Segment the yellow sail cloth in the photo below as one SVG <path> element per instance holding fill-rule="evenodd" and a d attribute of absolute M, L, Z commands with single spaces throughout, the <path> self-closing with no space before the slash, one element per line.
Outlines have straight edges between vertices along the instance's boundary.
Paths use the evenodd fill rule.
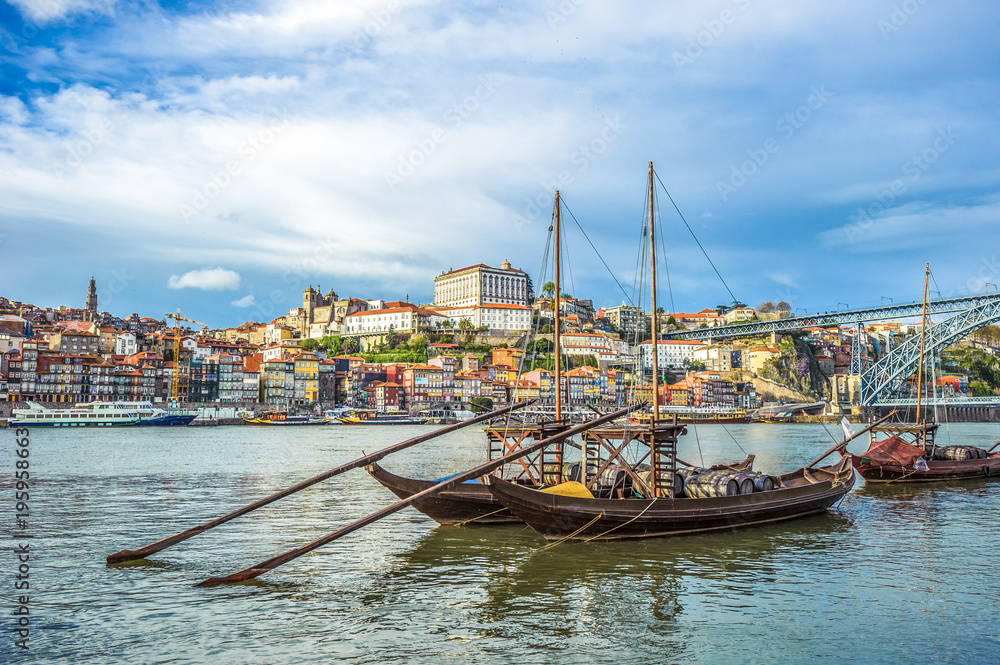
<path fill-rule="evenodd" d="M 574 481 L 570 481 L 561 483 L 552 487 L 548 487 L 538 490 L 543 493 L 554 494 L 564 496 L 580 498 L 594 498 L 594 496 L 588 488 L 584 484 Z"/>

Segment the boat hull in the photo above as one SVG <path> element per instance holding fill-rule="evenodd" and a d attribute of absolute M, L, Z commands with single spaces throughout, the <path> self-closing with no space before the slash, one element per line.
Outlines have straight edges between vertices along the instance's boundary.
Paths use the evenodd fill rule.
<path fill-rule="evenodd" d="M 521 521 L 512 514 L 493 496 L 488 488 L 477 481 L 465 483 L 414 503 L 413 507 L 441 524 L 490 524 L 517 523 Z M 438 484 L 438 480 L 411 479 L 393 474 L 376 464 L 365 467 L 371 476 L 400 499 L 407 499 L 419 492 Z"/>
<path fill-rule="evenodd" d="M 43 422 L 39 423 L 9 420 L 7 424 L 8 428 L 51 428 L 84 427 L 113 427 L 117 428 L 128 427 L 135 427 L 140 426 L 140 421 L 136 420 L 123 422 Z"/>
<path fill-rule="evenodd" d="M 137 425 L 141 427 L 160 426 L 172 427 L 189 425 L 196 417 L 196 415 L 168 415 L 166 416 L 140 421 Z"/>
<path fill-rule="evenodd" d="M 983 459 L 953 460 L 932 460 L 926 462 L 927 470 L 922 471 L 914 468 L 895 465 L 878 465 L 863 461 L 861 456 L 852 456 L 852 461 L 859 474 L 869 483 L 896 483 L 935 482 L 955 480 L 977 479 L 987 477 L 1000 477 L 1000 452 L 994 453 Z"/>
<path fill-rule="evenodd" d="M 612 540 L 672 536 L 733 529 L 786 520 L 824 512 L 842 498 L 854 485 L 855 473 L 846 463 L 837 474 L 823 472 L 819 478 L 798 472 L 781 477 L 783 488 L 775 490 L 736 496 L 699 499 L 595 499 L 577 498 L 536 492 L 490 476 L 486 477 L 487 486 L 494 496 L 515 515 L 548 540 Z"/>

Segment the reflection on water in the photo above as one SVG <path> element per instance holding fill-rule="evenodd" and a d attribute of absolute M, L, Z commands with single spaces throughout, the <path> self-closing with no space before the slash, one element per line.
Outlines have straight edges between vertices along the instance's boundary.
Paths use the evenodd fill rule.
<path fill-rule="evenodd" d="M 105 566 L 107 553 L 147 544 L 427 428 L 307 428 L 292 432 L 253 428 L 186 429 L 166 432 L 39 432 L 32 437 L 34 541 L 32 650 L 13 655 L 9 612 L 0 613 L 0 662 L 69 663 L 385 663 L 496 662 L 545 663 L 633 662 L 750 663 L 856 657 L 850 638 L 863 634 L 865 662 L 991 661 L 999 651 L 994 613 L 1000 593 L 990 581 L 999 534 L 1000 481 L 979 480 L 959 485 L 859 485 L 836 510 L 804 519 L 732 532 L 652 540 L 561 544 L 554 547 L 522 526 L 439 527 L 413 510 L 402 511 L 248 583 L 209 590 L 192 587 L 203 578 L 232 572 L 309 541 L 392 502 L 392 496 L 360 470 L 335 478 L 131 565 Z M 820 426 L 703 426 L 680 443 L 683 459 L 736 459 L 742 456 L 732 439 L 757 456 L 756 468 L 774 473 L 791 470 L 830 446 L 830 433 Z M 437 478 L 484 461 L 482 432 L 463 432 L 442 442 L 412 449 L 384 461 L 387 469 L 407 475 Z M 990 425 L 952 425 L 952 436 L 990 438 Z M 0 561 L 3 588 L 11 589 L 11 567 Z M 11 469 L 10 447 L 5 438 L 0 468 Z M 10 475 L 4 473 L 0 492 L 10 497 Z"/>

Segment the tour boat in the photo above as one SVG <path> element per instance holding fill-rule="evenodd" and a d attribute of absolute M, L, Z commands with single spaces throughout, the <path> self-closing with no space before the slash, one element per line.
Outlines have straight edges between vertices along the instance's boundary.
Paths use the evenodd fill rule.
<path fill-rule="evenodd" d="M 130 402 L 94 402 L 78 404 L 68 408 L 47 408 L 35 402 L 28 402 L 19 408 L 13 409 L 13 417 L 7 424 L 11 427 L 95 427 L 158 426 L 186 426 L 197 416 L 189 414 L 174 414 L 154 406 L 149 401 L 132 401 Z"/>
<path fill-rule="evenodd" d="M 325 419 L 304 415 L 298 416 L 294 415 L 290 415 L 285 412 L 266 412 L 253 417 L 244 416 L 242 419 L 245 423 L 252 425 L 277 426 L 321 425 L 326 425 L 330 423 Z"/>
<path fill-rule="evenodd" d="M 371 410 L 355 410 L 352 414 L 335 417 L 339 422 L 349 425 L 413 425 L 426 424 L 429 418 L 413 417 L 405 412 L 382 412 Z"/>

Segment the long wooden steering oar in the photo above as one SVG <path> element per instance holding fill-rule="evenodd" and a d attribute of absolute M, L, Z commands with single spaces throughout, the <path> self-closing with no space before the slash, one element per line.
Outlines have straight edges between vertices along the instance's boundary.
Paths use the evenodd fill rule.
<path fill-rule="evenodd" d="M 205 580 L 195 586 L 208 587 L 245 581 L 256 577 L 382 518 L 394 513 L 420 500 L 468 480 L 478 478 L 512 461 L 553 444 L 559 441 L 615 419 L 638 409 L 646 407 L 648 403 L 644 402 L 620 410 L 574 427 L 461 473 L 354 522 L 303 546 L 267 560 L 223 578 L 213 577 Z"/>
<path fill-rule="evenodd" d="M 123 550 L 110 555 L 106 558 L 108 565 L 145 558 L 175 544 L 183 541 L 282 498 L 347 471 L 376 462 L 389 455 L 420 443 L 525 407 L 537 400 L 528 400 L 519 402 L 431 432 L 415 437 L 380 450 L 298 483 L 209 522 L 192 528 L 135 550 Z"/>
<path fill-rule="evenodd" d="M 811 468 L 834 452 L 840 451 L 845 448 L 854 439 L 869 431 L 873 428 L 885 422 L 898 413 L 898 410 L 893 410 L 887 415 L 875 421 L 829 449 L 820 456 L 808 464 L 805 468 Z"/>

